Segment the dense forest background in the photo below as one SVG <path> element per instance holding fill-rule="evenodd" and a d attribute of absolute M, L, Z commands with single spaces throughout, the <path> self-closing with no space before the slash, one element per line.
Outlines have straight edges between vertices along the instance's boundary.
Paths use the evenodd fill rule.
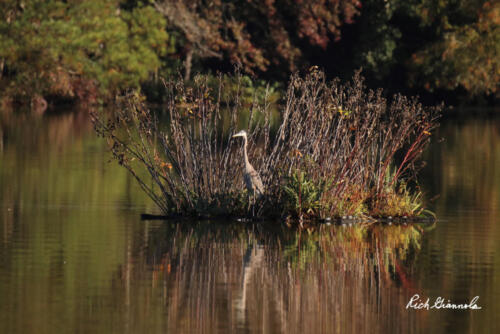
<path fill-rule="evenodd" d="M 4 0 L 0 4 L 0 92 L 2 104 L 23 103 L 37 104 L 41 101 L 81 101 L 97 103 L 109 100 L 126 89 L 141 87 L 151 100 L 161 102 L 160 77 L 181 75 L 189 81 L 195 72 L 214 75 L 219 71 L 232 71 L 236 64 L 250 79 L 248 85 L 258 86 L 268 82 L 279 89 L 294 71 L 307 71 L 312 65 L 324 69 L 329 77 L 350 78 L 356 69 L 362 68 L 369 86 L 386 88 L 390 91 L 421 95 L 425 100 L 433 102 L 444 99 L 450 104 L 494 104 L 500 96 L 500 2 L 468 0 L 316 0 L 309 1 L 293 0 L 189 0 L 127 1 L 111 0 L 27 1 Z"/>

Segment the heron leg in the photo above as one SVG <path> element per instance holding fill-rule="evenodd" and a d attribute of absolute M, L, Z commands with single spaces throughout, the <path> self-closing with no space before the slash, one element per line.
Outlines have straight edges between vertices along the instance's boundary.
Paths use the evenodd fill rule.
<path fill-rule="evenodd" d="M 253 196 L 252 211 L 252 217 L 256 216 L 255 215 L 255 204 L 256 202 L 255 191 L 253 192 Z"/>
<path fill-rule="evenodd" d="M 250 197 L 250 193 L 248 193 L 247 196 L 248 203 L 247 212 L 249 212 L 251 204 Z"/>
<path fill-rule="evenodd" d="M 252 215 L 255 216 L 255 210 L 257 195 L 255 191 L 253 193 L 253 204 Z"/>

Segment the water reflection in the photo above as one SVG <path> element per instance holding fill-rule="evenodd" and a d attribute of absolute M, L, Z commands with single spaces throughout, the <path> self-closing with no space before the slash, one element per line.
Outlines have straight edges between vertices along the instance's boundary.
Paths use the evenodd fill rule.
<path fill-rule="evenodd" d="M 405 330 L 415 314 L 404 309 L 406 295 L 415 290 L 408 275 L 415 261 L 425 228 L 421 226 L 407 226 L 321 227 L 315 231 L 295 231 L 277 227 L 209 224 L 205 222 L 193 225 L 163 224 L 151 232 L 138 267 L 127 275 L 134 276 L 131 290 L 142 296 L 151 296 L 144 308 L 154 310 L 156 305 L 162 308 L 167 328 L 183 332 L 210 332 L 222 329 L 232 331 L 301 333 L 305 332 L 356 332 L 367 326 L 375 332 L 399 332 Z M 138 288 L 136 282 L 151 282 Z M 148 320 L 155 314 L 147 314 Z"/>
<path fill-rule="evenodd" d="M 500 218 L 500 117 L 464 117 L 446 120 L 439 130 L 434 142 L 426 157 L 428 165 L 422 178 L 428 196 L 440 195 L 437 200 L 428 204 L 441 220 L 436 226 L 434 233 L 429 234 L 423 243 L 423 251 L 418 262 L 418 269 L 413 276 L 422 294 L 433 296 L 442 296 L 451 300 L 465 301 L 480 295 L 480 303 L 483 308 L 480 312 L 458 312 L 448 311 L 428 313 L 428 322 L 443 332 L 489 332 L 494 333 L 500 331 L 500 321 L 496 316 L 500 310 Z"/>
<path fill-rule="evenodd" d="M 447 120 L 439 130 L 438 136 L 447 139 L 442 142 L 434 140 L 426 158 L 428 164 L 421 178 L 426 197 L 441 196 L 428 204 L 441 220 L 435 226 L 323 226 L 315 230 L 290 230 L 278 224 L 251 225 L 217 222 L 202 222 L 191 224 L 139 220 L 140 212 L 154 213 L 154 207 L 124 170 L 109 161 L 106 144 L 94 136 L 87 113 L 60 112 L 36 116 L 22 113 L 0 114 L 0 333 L 111 332 L 373 332 L 496 332 L 500 327 L 496 316 L 500 310 L 500 219 L 500 119 Z M 460 303 L 478 295 L 483 309 L 477 312 L 439 311 L 407 311 L 405 307 L 413 293 L 432 298 L 441 296 Z"/>
<path fill-rule="evenodd" d="M 441 196 L 434 209 L 438 211 L 459 210 L 465 213 L 469 211 L 497 214 L 500 207 L 500 167 L 500 118 L 496 118 L 449 119 L 439 130 L 435 139 L 443 138 L 440 142 L 436 141 L 426 155 L 431 167 L 426 170 L 429 174 L 422 178 L 430 191 Z"/>

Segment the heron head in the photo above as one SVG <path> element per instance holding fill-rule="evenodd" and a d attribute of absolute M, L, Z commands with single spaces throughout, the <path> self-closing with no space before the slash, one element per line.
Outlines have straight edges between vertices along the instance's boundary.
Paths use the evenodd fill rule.
<path fill-rule="evenodd" d="M 247 137 L 247 134 L 245 130 L 241 130 L 241 131 L 232 136 L 233 138 L 236 137 Z"/>

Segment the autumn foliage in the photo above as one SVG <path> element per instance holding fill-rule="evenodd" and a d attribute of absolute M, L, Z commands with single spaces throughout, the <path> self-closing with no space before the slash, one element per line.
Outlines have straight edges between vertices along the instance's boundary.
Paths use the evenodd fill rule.
<path fill-rule="evenodd" d="M 187 81 L 193 77 L 193 73 L 214 74 L 219 71 L 231 71 L 236 64 L 247 75 L 283 85 L 294 71 L 304 71 L 314 64 L 324 69 L 328 77 L 350 78 L 357 69 L 362 67 L 371 87 L 382 85 L 392 91 L 441 94 L 450 97 L 445 92 L 460 92 L 454 97 L 498 97 L 500 74 L 499 62 L 500 44 L 500 3 L 494 1 L 372 0 L 264 0 L 212 0 L 161 0 L 142 2 L 133 0 L 79 1 L 21 1 L 8 0 L 0 2 L 0 88 L 2 97 L 33 99 L 53 96 L 86 101 L 91 103 L 109 99 L 129 88 L 142 87 L 156 97 L 161 91 L 160 76 L 167 77 L 181 73 Z"/>
<path fill-rule="evenodd" d="M 184 51 L 188 57 L 205 57 L 225 58 L 232 62 L 241 64 L 247 72 L 265 71 L 271 67 L 282 65 L 284 69 L 294 71 L 303 60 L 300 42 L 304 41 L 313 46 L 317 46 L 324 50 L 330 42 L 341 38 L 341 26 L 353 22 L 355 16 L 359 14 L 361 3 L 357 0 L 342 1 L 328 0 L 300 1 L 281 0 L 261 1 L 213 1 L 208 5 L 204 0 L 188 1 L 157 1 L 154 6 L 165 16 L 170 27 L 177 30 L 181 33 Z M 190 63 L 193 58 L 187 58 Z"/>

